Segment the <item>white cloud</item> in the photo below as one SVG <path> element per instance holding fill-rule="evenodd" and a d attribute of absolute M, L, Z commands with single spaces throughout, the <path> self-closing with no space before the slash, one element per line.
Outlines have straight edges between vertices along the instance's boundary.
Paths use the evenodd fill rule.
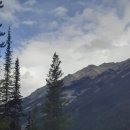
<path fill-rule="evenodd" d="M 10 0 L 4 0 L 3 5 L 4 3 L 4 8 L 2 8 L 0 12 L 0 16 L 1 20 L 6 21 L 11 21 L 9 22 L 16 21 L 16 18 L 15 13 L 18 12 L 22 11 L 24 9 L 22 7 L 17 0 L 13 0 L 9 1 Z"/>
<path fill-rule="evenodd" d="M 58 7 L 56 8 L 51 12 L 55 14 L 54 15 L 58 17 L 62 17 L 67 15 L 68 9 L 64 7 Z"/>
<path fill-rule="evenodd" d="M 21 60 L 22 70 L 22 84 L 24 95 L 28 95 L 30 90 L 32 91 L 39 87 L 45 84 L 45 80 L 51 61 L 52 56 L 55 51 L 59 54 L 62 61 L 62 69 L 65 74 L 72 73 L 90 64 L 99 64 L 103 62 L 118 61 L 124 60 L 130 57 L 130 52 L 129 54 L 130 46 L 130 32 L 129 28 L 125 29 L 126 25 L 130 22 L 130 14 L 129 8 L 130 2 L 126 1 L 127 2 L 122 5 L 125 6 L 125 10 L 122 11 L 123 15 L 121 18 L 118 14 L 116 8 L 112 8 L 108 10 L 101 6 L 97 6 L 85 9 L 81 12 L 76 14 L 72 17 L 67 17 L 65 22 L 61 24 L 56 32 L 45 33 L 41 33 L 41 34 L 27 41 L 28 42 L 21 47 L 19 51 L 19 55 Z M 58 7 L 55 11 L 56 16 L 65 16 L 68 10 L 62 7 Z M 57 21 L 54 21 L 50 27 L 57 27 Z"/>
<path fill-rule="evenodd" d="M 29 20 L 27 21 L 23 21 L 22 24 L 26 25 L 31 26 L 37 23 L 36 22 L 36 21 Z"/>
<path fill-rule="evenodd" d="M 58 22 L 54 20 L 55 21 L 53 21 L 49 23 L 48 24 L 48 29 L 57 29 L 59 24 L 58 23 Z"/>
<path fill-rule="evenodd" d="M 30 6 L 32 6 L 36 4 L 36 0 L 29 0 L 25 2 L 25 5 Z"/>
<path fill-rule="evenodd" d="M 1 9 L 0 14 L 0 18 L 2 22 L 6 22 L 6 23 L 10 24 L 14 23 L 12 24 L 17 27 L 18 26 L 20 25 L 23 20 L 23 24 L 24 23 L 29 25 L 33 23 L 30 21 L 24 21 L 24 18 L 20 19 L 20 16 L 18 15 L 25 13 L 25 17 L 27 12 L 39 13 L 41 10 L 39 9 L 35 9 L 37 8 L 33 9 L 35 8 L 26 4 L 21 3 L 23 2 L 19 3 L 21 2 L 17 0 L 5 0 L 3 1 L 4 7 Z M 27 3 L 31 5 L 31 3 L 34 4 L 35 2 L 35 0 L 29 0 Z"/>

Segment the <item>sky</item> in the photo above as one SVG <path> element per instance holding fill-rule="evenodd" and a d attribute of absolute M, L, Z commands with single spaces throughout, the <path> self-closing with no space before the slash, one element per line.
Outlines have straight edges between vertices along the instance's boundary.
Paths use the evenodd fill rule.
<path fill-rule="evenodd" d="M 21 69 L 21 92 L 23 96 L 28 96 L 32 92 L 46 84 L 45 80 L 51 64 L 52 60 L 53 53 L 57 52 L 62 62 L 61 68 L 62 68 L 64 75 L 71 74 L 85 67 L 90 64 L 98 65 L 105 62 L 119 62 L 130 58 L 130 0 L 3 0 L 4 8 L 0 9 L 0 21 L 3 25 L 1 29 L 7 32 L 9 24 L 11 26 L 12 42 L 14 49 L 14 55 L 19 57 L 20 61 Z"/>

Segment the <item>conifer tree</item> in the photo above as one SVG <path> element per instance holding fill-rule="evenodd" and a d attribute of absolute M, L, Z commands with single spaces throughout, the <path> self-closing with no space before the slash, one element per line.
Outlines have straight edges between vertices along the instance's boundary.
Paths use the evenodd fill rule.
<path fill-rule="evenodd" d="M 11 69 L 12 61 L 12 57 L 11 42 L 12 44 L 11 37 L 11 33 L 10 28 L 9 26 L 8 32 L 6 44 L 7 44 L 5 55 L 5 59 L 4 70 L 4 76 L 3 87 L 1 88 L 2 90 L 2 102 L 4 105 L 4 115 L 6 115 L 6 117 L 9 113 L 9 106 L 8 102 L 11 100 L 12 88 L 12 78 L 11 71 L 12 67 Z"/>
<path fill-rule="evenodd" d="M 3 88 L 4 80 L 2 78 L 0 81 L 0 120 L 2 116 L 3 118 L 4 111 L 4 107 L 3 102 L 2 98 L 3 100 Z"/>
<path fill-rule="evenodd" d="M 12 118 L 14 123 L 12 123 L 16 126 L 14 126 L 14 130 L 19 130 L 20 128 L 20 118 L 22 114 L 22 108 L 21 106 L 22 102 L 21 97 L 22 97 L 20 93 L 20 72 L 19 59 L 17 58 L 15 63 L 14 78 L 14 82 L 13 87 L 12 98 L 11 96 L 12 100 L 10 102 L 11 112 L 10 110 L 11 115 L 11 119 Z"/>
<path fill-rule="evenodd" d="M 55 53 L 54 52 L 53 59 L 49 72 L 47 80 L 46 78 L 47 84 L 47 93 L 45 102 L 44 107 L 44 129 L 47 130 L 64 130 L 66 125 L 65 116 L 63 111 L 65 100 L 64 98 L 63 100 L 63 92 L 63 80 L 61 80 L 62 74 L 62 72 L 60 68 L 61 61 L 59 60 L 59 56 Z"/>
<path fill-rule="evenodd" d="M 0 64 L 0 107 L 2 105 L 2 89 L 1 89 L 3 82 L 3 78 L 2 80 L 1 74 L 2 68 L 1 70 L 1 66 Z M 1 42 L 0 44 L 0 48 L 4 48 L 6 46 L 5 42 Z M 5 35 L 5 32 L 0 31 L 0 37 Z M 0 1 L 0 8 L 3 8 L 4 6 L 2 1 Z M 2 113 L 1 107 L 0 108 L 0 118 Z M 0 24 L 0 27 L 2 27 L 2 24 Z M 0 59 L 2 57 L 0 54 Z"/>

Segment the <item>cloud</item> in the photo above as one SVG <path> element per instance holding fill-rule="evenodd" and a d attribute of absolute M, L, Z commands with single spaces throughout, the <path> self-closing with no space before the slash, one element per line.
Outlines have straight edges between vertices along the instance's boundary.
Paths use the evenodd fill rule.
<path fill-rule="evenodd" d="M 32 6 L 36 4 L 36 0 L 29 0 L 25 2 L 25 5 L 30 6 Z"/>
<path fill-rule="evenodd" d="M 54 13 L 55 16 L 58 17 L 62 17 L 67 15 L 68 9 L 64 7 L 58 7 L 56 8 L 51 12 Z"/>
<path fill-rule="evenodd" d="M 31 6 L 32 3 L 32 5 L 35 4 L 35 0 L 30 0 L 26 2 L 28 3 L 23 3 L 19 1 L 15 0 L 5 0 L 3 1 L 4 7 L 1 9 L 0 14 L 0 18 L 2 22 L 5 22 L 9 24 L 13 24 L 15 26 L 19 26 L 23 20 L 23 23 L 28 24 L 28 25 L 33 23 L 30 21 L 24 21 L 26 20 L 22 17 L 23 13 L 25 17 L 27 12 L 28 14 L 29 12 L 35 14 L 33 13 L 38 13 L 42 10 L 39 9 L 39 10 Z M 30 7 L 29 5 L 30 3 Z"/>
<path fill-rule="evenodd" d="M 83 45 L 80 45 L 82 46 L 75 51 L 77 51 L 81 50 L 82 54 L 84 51 L 88 53 L 89 52 L 94 52 L 98 50 L 101 50 L 99 51 L 104 50 L 110 50 L 110 49 L 115 47 L 111 44 L 109 43 L 111 42 L 102 39 L 96 38 L 94 39 L 92 39 L 92 41 L 87 43 Z"/>
<path fill-rule="evenodd" d="M 10 21 L 11 22 L 16 20 L 16 18 L 15 13 L 18 12 L 22 11 L 23 9 L 23 8 L 18 1 L 14 0 L 8 1 L 9 0 L 4 0 L 3 5 L 4 3 L 4 8 L 1 9 L 0 14 L 1 20 L 6 21 Z"/>
<path fill-rule="evenodd" d="M 53 31 L 53 29 L 57 29 L 59 25 L 57 21 L 53 20 L 55 21 L 51 21 L 53 22 L 48 23 L 48 29 L 52 29 Z"/>
<path fill-rule="evenodd" d="M 23 21 L 22 24 L 26 25 L 31 26 L 37 23 L 36 22 L 36 21 L 29 20 L 27 21 Z"/>
<path fill-rule="evenodd" d="M 22 93 L 26 92 L 24 96 L 29 94 L 30 92 L 29 90 L 33 91 L 38 87 L 45 85 L 45 79 L 48 72 L 51 61 L 52 56 L 55 51 L 59 54 L 62 61 L 62 68 L 65 76 L 69 73 L 74 73 L 74 72 L 83 68 L 90 64 L 95 64 L 97 65 L 103 62 L 118 61 L 124 60 L 130 57 L 130 52 L 129 54 L 130 46 L 130 28 L 129 30 L 130 14 L 129 8 L 130 2 L 129 3 L 127 0 L 118 2 L 117 5 L 111 6 L 114 5 L 109 3 L 110 7 L 105 7 L 105 4 L 103 5 L 94 4 L 94 5 L 83 9 L 79 11 L 76 11 L 74 16 L 67 16 L 65 20 L 60 22 L 55 20 L 49 23 L 47 27 L 53 29 L 57 29 L 54 31 L 44 32 L 44 31 L 32 38 L 23 43 L 23 46 L 20 47 L 17 53 L 20 56 L 22 77 L 22 88 L 23 86 Z M 66 16 L 69 10 L 61 6 L 56 8 L 53 12 L 58 17 Z M 121 10 L 118 11 L 119 6 Z M 103 1 L 104 4 L 107 1 Z"/>

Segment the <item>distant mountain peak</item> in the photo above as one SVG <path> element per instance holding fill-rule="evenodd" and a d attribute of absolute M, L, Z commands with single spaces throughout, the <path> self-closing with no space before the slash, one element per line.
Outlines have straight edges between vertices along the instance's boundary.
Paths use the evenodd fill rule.
<path fill-rule="evenodd" d="M 63 81 L 64 79 L 64 86 L 71 86 L 69 85 L 73 84 L 73 82 L 80 80 L 80 79 L 88 77 L 88 78 L 93 79 L 105 72 L 112 70 L 114 70 L 114 71 L 119 69 L 120 71 L 130 68 L 130 58 L 126 60 L 121 62 L 116 62 L 104 63 L 98 66 L 92 64 L 78 71 L 73 74 L 69 74 L 65 77 L 64 77 Z M 24 99 L 30 99 L 31 102 L 36 100 L 36 97 L 40 98 L 43 97 L 44 93 L 45 95 L 45 87 L 45 86 L 38 89 L 29 96 Z"/>
<path fill-rule="evenodd" d="M 77 73 L 67 75 L 64 79 L 65 86 L 66 86 L 70 85 L 73 81 L 83 79 L 81 78 L 88 77 L 92 79 L 96 77 L 102 73 L 110 69 L 114 69 L 118 64 L 119 63 L 110 62 L 112 63 L 104 63 L 98 66 L 92 64 L 87 66 L 87 67 L 84 68 L 76 72 Z"/>

